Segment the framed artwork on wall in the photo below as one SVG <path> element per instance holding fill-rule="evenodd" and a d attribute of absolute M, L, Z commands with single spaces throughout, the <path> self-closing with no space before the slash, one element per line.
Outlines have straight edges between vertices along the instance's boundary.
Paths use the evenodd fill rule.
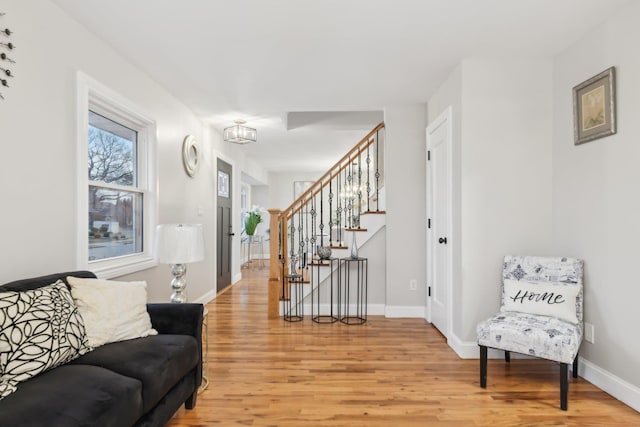
<path fill-rule="evenodd" d="M 574 146 L 616 133 L 615 89 L 615 67 L 611 67 L 606 70 L 574 87 L 573 92 L 574 127 Z"/>

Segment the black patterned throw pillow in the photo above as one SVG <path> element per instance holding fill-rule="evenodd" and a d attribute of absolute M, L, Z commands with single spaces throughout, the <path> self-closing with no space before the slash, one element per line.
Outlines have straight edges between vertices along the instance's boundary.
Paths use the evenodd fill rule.
<path fill-rule="evenodd" d="M 83 320 L 71 295 L 65 284 L 60 280 L 53 284 L 33 290 L 19 292 L 9 291 L 0 293 L 0 400 L 17 390 L 17 384 L 47 370 L 68 362 L 91 350 L 88 344 Z"/>

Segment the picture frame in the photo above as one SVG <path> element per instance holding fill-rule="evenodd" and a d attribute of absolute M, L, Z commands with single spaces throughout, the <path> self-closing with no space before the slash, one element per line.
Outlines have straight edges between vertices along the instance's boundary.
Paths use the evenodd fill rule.
<path fill-rule="evenodd" d="M 574 141 L 574 146 L 610 135 L 616 134 L 616 96 L 615 67 L 611 67 L 581 83 L 573 88 Z"/>
<path fill-rule="evenodd" d="M 314 181 L 294 181 L 293 185 L 294 195 L 293 193 L 294 197 L 293 199 L 294 201 L 313 185 Z"/>

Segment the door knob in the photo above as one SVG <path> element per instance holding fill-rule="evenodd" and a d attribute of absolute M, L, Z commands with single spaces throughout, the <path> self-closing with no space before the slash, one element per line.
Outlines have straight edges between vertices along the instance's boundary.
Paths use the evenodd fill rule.
<path fill-rule="evenodd" d="M 439 238 L 438 242 L 441 244 L 447 244 L 447 239 L 446 237 L 442 238 L 443 237 Z"/>
<path fill-rule="evenodd" d="M 235 233 L 229 233 L 229 236 L 235 236 Z"/>

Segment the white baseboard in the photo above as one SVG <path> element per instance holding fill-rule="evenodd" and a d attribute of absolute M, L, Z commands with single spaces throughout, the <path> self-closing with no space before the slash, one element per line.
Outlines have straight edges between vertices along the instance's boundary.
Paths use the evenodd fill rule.
<path fill-rule="evenodd" d="M 447 339 L 447 344 L 453 349 L 460 358 L 465 359 L 470 359 L 479 358 L 479 349 L 477 343 L 475 342 L 462 341 L 456 334 L 450 333 L 451 337 Z"/>
<path fill-rule="evenodd" d="M 425 318 L 425 306 L 386 306 L 385 309 L 384 316 L 390 318 Z"/>
<path fill-rule="evenodd" d="M 383 315 L 389 318 L 424 318 L 424 306 L 387 306 L 384 304 L 368 304 L 367 309 L 367 315 Z M 311 315 L 311 307 L 310 303 L 304 303 L 304 311 L 305 315 Z M 325 313 L 329 312 L 329 305 L 321 304 L 320 309 L 321 313 Z M 350 305 L 349 311 L 355 313 L 356 309 L 355 305 Z M 282 302 L 279 311 L 281 316 L 283 313 L 283 304 Z"/>
<path fill-rule="evenodd" d="M 236 274 L 232 277 L 231 284 L 234 284 L 238 282 L 242 279 L 242 274 L 241 272 Z"/>
<path fill-rule="evenodd" d="M 385 304 L 369 304 L 367 308 L 367 315 L 385 315 Z M 330 308 L 329 304 L 320 304 L 320 313 L 323 315 L 330 313 Z M 305 316 L 311 315 L 311 304 L 306 302 L 303 306 L 303 312 Z M 283 317 L 284 311 L 284 303 L 280 301 L 279 310 L 279 315 Z M 349 309 L 350 313 L 356 313 L 356 305 L 350 305 Z M 334 315 L 337 315 L 336 307 L 334 305 Z M 314 314 L 316 310 L 314 306 Z"/>
<path fill-rule="evenodd" d="M 205 304 L 205 305 L 210 302 L 216 298 L 217 293 L 215 289 L 213 289 L 203 295 L 192 302 L 197 303 Z"/>
<path fill-rule="evenodd" d="M 583 378 L 597 387 L 639 412 L 640 412 L 640 388 L 635 386 L 581 357 L 579 359 L 579 376 Z M 451 334 L 452 336 L 448 341 L 449 346 L 463 359 L 479 359 L 479 353 L 477 342 L 461 341 L 455 334 Z M 504 351 L 489 349 L 488 354 L 488 358 L 495 359 L 500 359 L 504 358 Z M 512 358 L 530 358 L 530 356 L 512 353 Z M 572 370 L 572 364 L 568 367 Z"/>
<path fill-rule="evenodd" d="M 581 357 L 579 359 L 579 375 L 591 383 L 632 408 L 640 413 L 640 388 L 635 386 Z"/>

